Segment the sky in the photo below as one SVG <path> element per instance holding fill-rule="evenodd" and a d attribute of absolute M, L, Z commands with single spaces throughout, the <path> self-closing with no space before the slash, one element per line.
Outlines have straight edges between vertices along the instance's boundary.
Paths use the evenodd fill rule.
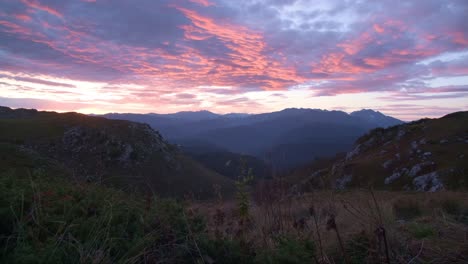
<path fill-rule="evenodd" d="M 12 107 L 101 114 L 109 112 L 158 113 L 205 110 L 219 113 L 242 112 L 251 113 L 270 112 L 292 107 L 350 111 L 371 108 L 404 120 L 412 120 L 424 117 L 438 117 L 454 111 L 468 110 L 468 0 L 419 0 L 410 1 L 378 0 L 101 0 L 0 0 L 0 105 Z"/>

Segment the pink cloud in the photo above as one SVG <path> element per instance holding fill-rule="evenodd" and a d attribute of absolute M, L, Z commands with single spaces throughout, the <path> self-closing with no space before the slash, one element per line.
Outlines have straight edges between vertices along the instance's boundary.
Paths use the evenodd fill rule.
<path fill-rule="evenodd" d="M 247 3 L 225 6 L 220 2 L 204 0 L 177 0 L 162 4 L 158 1 L 147 1 L 149 8 L 140 8 L 131 2 L 121 1 L 112 2 L 101 1 L 93 5 L 83 2 L 95 2 L 85 0 L 72 2 L 62 1 L 19 0 L 14 12 L 9 13 L 10 3 L 0 10 L 1 68 L 6 71 L 30 74 L 31 78 L 44 75 L 50 76 L 35 83 L 53 87 L 39 91 L 55 96 L 59 93 L 53 79 L 58 77 L 70 80 L 87 80 L 93 82 L 106 82 L 108 89 L 96 89 L 97 95 L 109 93 L 141 105 L 172 104 L 182 107 L 185 102 L 195 108 L 200 106 L 199 98 L 190 98 L 189 94 L 201 93 L 210 98 L 229 96 L 239 98 L 252 91 L 310 89 L 312 95 L 334 95 L 419 89 L 419 94 L 429 89 L 424 83 L 438 77 L 468 75 L 467 65 L 459 59 L 441 62 L 433 60 L 446 53 L 463 52 L 468 49 L 468 41 L 460 4 L 456 10 L 442 5 L 433 5 L 423 1 L 408 3 L 408 10 L 390 6 L 385 2 L 376 2 L 374 15 L 363 15 L 359 7 L 343 4 L 343 12 L 359 15 L 351 24 L 338 18 L 332 23 L 316 16 L 317 22 L 297 25 L 265 7 L 272 6 L 280 10 L 288 4 L 284 1 L 260 1 L 255 5 Z M 254 106 L 252 102 L 245 102 L 241 99 L 231 101 L 224 98 L 213 102 L 212 108 L 221 103 L 232 108 Z M 420 95 L 404 96 L 396 94 L 394 99 L 411 100 L 425 100 Z M 124 82 L 145 87 L 134 89 L 118 87 Z M 447 89 L 441 89 L 438 98 L 451 96 Z M 40 90 L 22 88 L 25 94 Z M 114 103 L 116 99 L 109 99 L 108 103 Z M 464 93 L 451 89 L 453 93 Z"/>
<path fill-rule="evenodd" d="M 385 31 L 385 29 L 381 26 L 378 24 L 374 24 L 373 27 L 376 32 L 380 33 L 384 33 Z"/>
<path fill-rule="evenodd" d="M 57 10 L 46 5 L 41 4 L 38 0 L 21 0 L 25 5 L 31 8 L 43 11 L 50 14 L 60 18 L 63 18 L 63 15 L 57 11 Z"/>
<path fill-rule="evenodd" d="M 212 6 L 215 4 L 207 0 L 189 0 L 190 2 L 198 4 L 206 7 L 211 6 Z"/>

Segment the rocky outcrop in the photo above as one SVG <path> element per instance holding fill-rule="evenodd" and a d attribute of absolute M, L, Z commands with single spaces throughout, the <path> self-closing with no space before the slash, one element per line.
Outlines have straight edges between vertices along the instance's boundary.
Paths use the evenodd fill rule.
<path fill-rule="evenodd" d="M 438 172 L 432 172 L 430 173 L 416 177 L 413 180 L 413 185 L 415 190 L 418 191 L 426 191 L 433 192 L 445 189 L 443 184 L 439 178 L 439 176 Z"/>
<path fill-rule="evenodd" d="M 347 153 L 346 157 L 346 161 L 349 161 L 350 160 L 355 156 L 359 154 L 361 150 L 361 145 L 357 145 L 353 150 Z"/>
<path fill-rule="evenodd" d="M 353 177 L 351 174 L 347 174 L 342 177 L 337 179 L 335 182 L 335 188 L 339 190 L 342 190 L 346 188 L 351 181 L 352 181 Z"/>
<path fill-rule="evenodd" d="M 354 149 L 347 153 L 345 157 L 337 160 L 332 167 L 331 173 L 332 181 L 337 189 L 344 188 L 352 185 L 363 186 L 369 183 L 377 183 L 385 188 L 402 188 L 406 190 L 421 191 L 437 191 L 451 186 L 458 187 L 457 182 L 463 182 L 464 173 L 453 174 L 449 177 L 444 171 L 454 168 L 466 171 L 468 153 L 463 145 L 468 139 L 468 111 L 438 119 L 425 119 L 385 129 L 378 128 L 371 131 L 357 140 Z M 360 183 L 353 180 L 351 174 L 355 178 L 365 182 Z M 450 185 L 443 181 L 451 181 Z M 466 160 L 465 164 L 462 160 Z"/>
<path fill-rule="evenodd" d="M 82 156 L 92 156 L 97 157 L 104 162 L 118 161 L 120 166 L 128 167 L 144 161 L 150 156 L 154 154 L 158 154 L 169 162 L 174 160 L 174 153 L 171 152 L 169 146 L 162 138 L 160 134 L 144 124 L 130 124 L 125 134 L 121 134 L 110 131 L 113 127 L 97 129 L 84 126 L 74 126 L 65 131 L 62 137 L 61 144 L 56 147 L 61 150 L 60 153 L 71 153 L 72 158 L 86 158 Z"/>
<path fill-rule="evenodd" d="M 403 168 L 403 169 L 395 171 L 393 174 L 386 178 L 385 177 L 384 183 L 387 185 L 392 183 L 400 178 L 405 175 L 408 174 L 408 170 L 405 168 Z"/>
<path fill-rule="evenodd" d="M 425 161 L 427 162 L 424 162 L 416 164 L 412 167 L 411 168 L 409 172 L 409 176 L 413 178 L 419 174 L 419 173 L 428 168 L 433 167 L 435 166 L 435 162 L 429 161 Z"/>

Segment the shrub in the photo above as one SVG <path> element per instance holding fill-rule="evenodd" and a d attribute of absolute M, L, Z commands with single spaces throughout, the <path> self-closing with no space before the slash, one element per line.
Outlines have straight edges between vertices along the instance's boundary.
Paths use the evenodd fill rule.
<path fill-rule="evenodd" d="M 239 217 L 243 220 L 247 220 L 250 216 L 249 212 L 250 206 L 250 197 L 249 186 L 252 182 L 254 178 L 251 168 L 247 168 L 245 160 L 241 159 L 240 174 L 238 178 L 235 182 L 236 188 L 236 195 L 237 205 L 239 213 Z"/>
<path fill-rule="evenodd" d="M 313 263 L 315 256 L 315 247 L 314 243 L 310 240 L 304 239 L 300 239 L 287 236 L 280 236 L 275 239 L 275 245 L 273 249 L 263 251 L 259 253 L 255 260 L 256 263 L 281 264 L 290 264 L 309 263 Z"/>
<path fill-rule="evenodd" d="M 421 223 L 413 223 L 408 226 L 408 230 L 414 237 L 418 239 L 422 239 L 434 236 L 436 232 L 435 231 L 433 227 L 427 224 Z"/>
<path fill-rule="evenodd" d="M 363 233 L 356 235 L 346 242 L 346 247 L 345 245 L 347 255 L 350 257 L 350 261 L 354 264 L 365 263 L 370 253 L 369 250 L 371 248 L 371 244 L 368 237 Z"/>
<path fill-rule="evenodd" d="M 348 263 L 345 259 L 345 257 L 337 245 L 331 250 L 329 255 L 334 261 L 334 263 L 345 263 L 354 264 L 369 263 L 373 263 L 371 257 L 373 257 L 372 253 L 376 254 L 375 247 L 369 237 L 365 232 L 360 232 L 362 233 L 355 234 L 348 238 L 344 243 L 345 254 L 348 258 Z"/>

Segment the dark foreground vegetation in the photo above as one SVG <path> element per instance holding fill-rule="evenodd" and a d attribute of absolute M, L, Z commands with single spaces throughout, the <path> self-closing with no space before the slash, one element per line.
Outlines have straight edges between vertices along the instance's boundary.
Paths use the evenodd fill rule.
<path fill-rule="evenodd" d="M 388 263 L 466 263 L 468 259 L 468 195 L 464 193 L 445 192 L 437 193 L 407 193 L 358 191 L 337 193 L 333 192 L 322 192 L 293 197 L 284 195 L 276 189 L 269 193 L 275 195 L 256 199 L 252 198 L 247 182 L 239 181 L 237 200 L 224 201 L 220 195 L 216 202 L 199 202 L 188 199 L 178 201 L 159 198 L 153 195 L 143 195 L 128 193 L 90 183 L 76 183 L 46 175 L 39 169 L 28 170 L 9 170 L 0 175 L 0 263 Z"/>

